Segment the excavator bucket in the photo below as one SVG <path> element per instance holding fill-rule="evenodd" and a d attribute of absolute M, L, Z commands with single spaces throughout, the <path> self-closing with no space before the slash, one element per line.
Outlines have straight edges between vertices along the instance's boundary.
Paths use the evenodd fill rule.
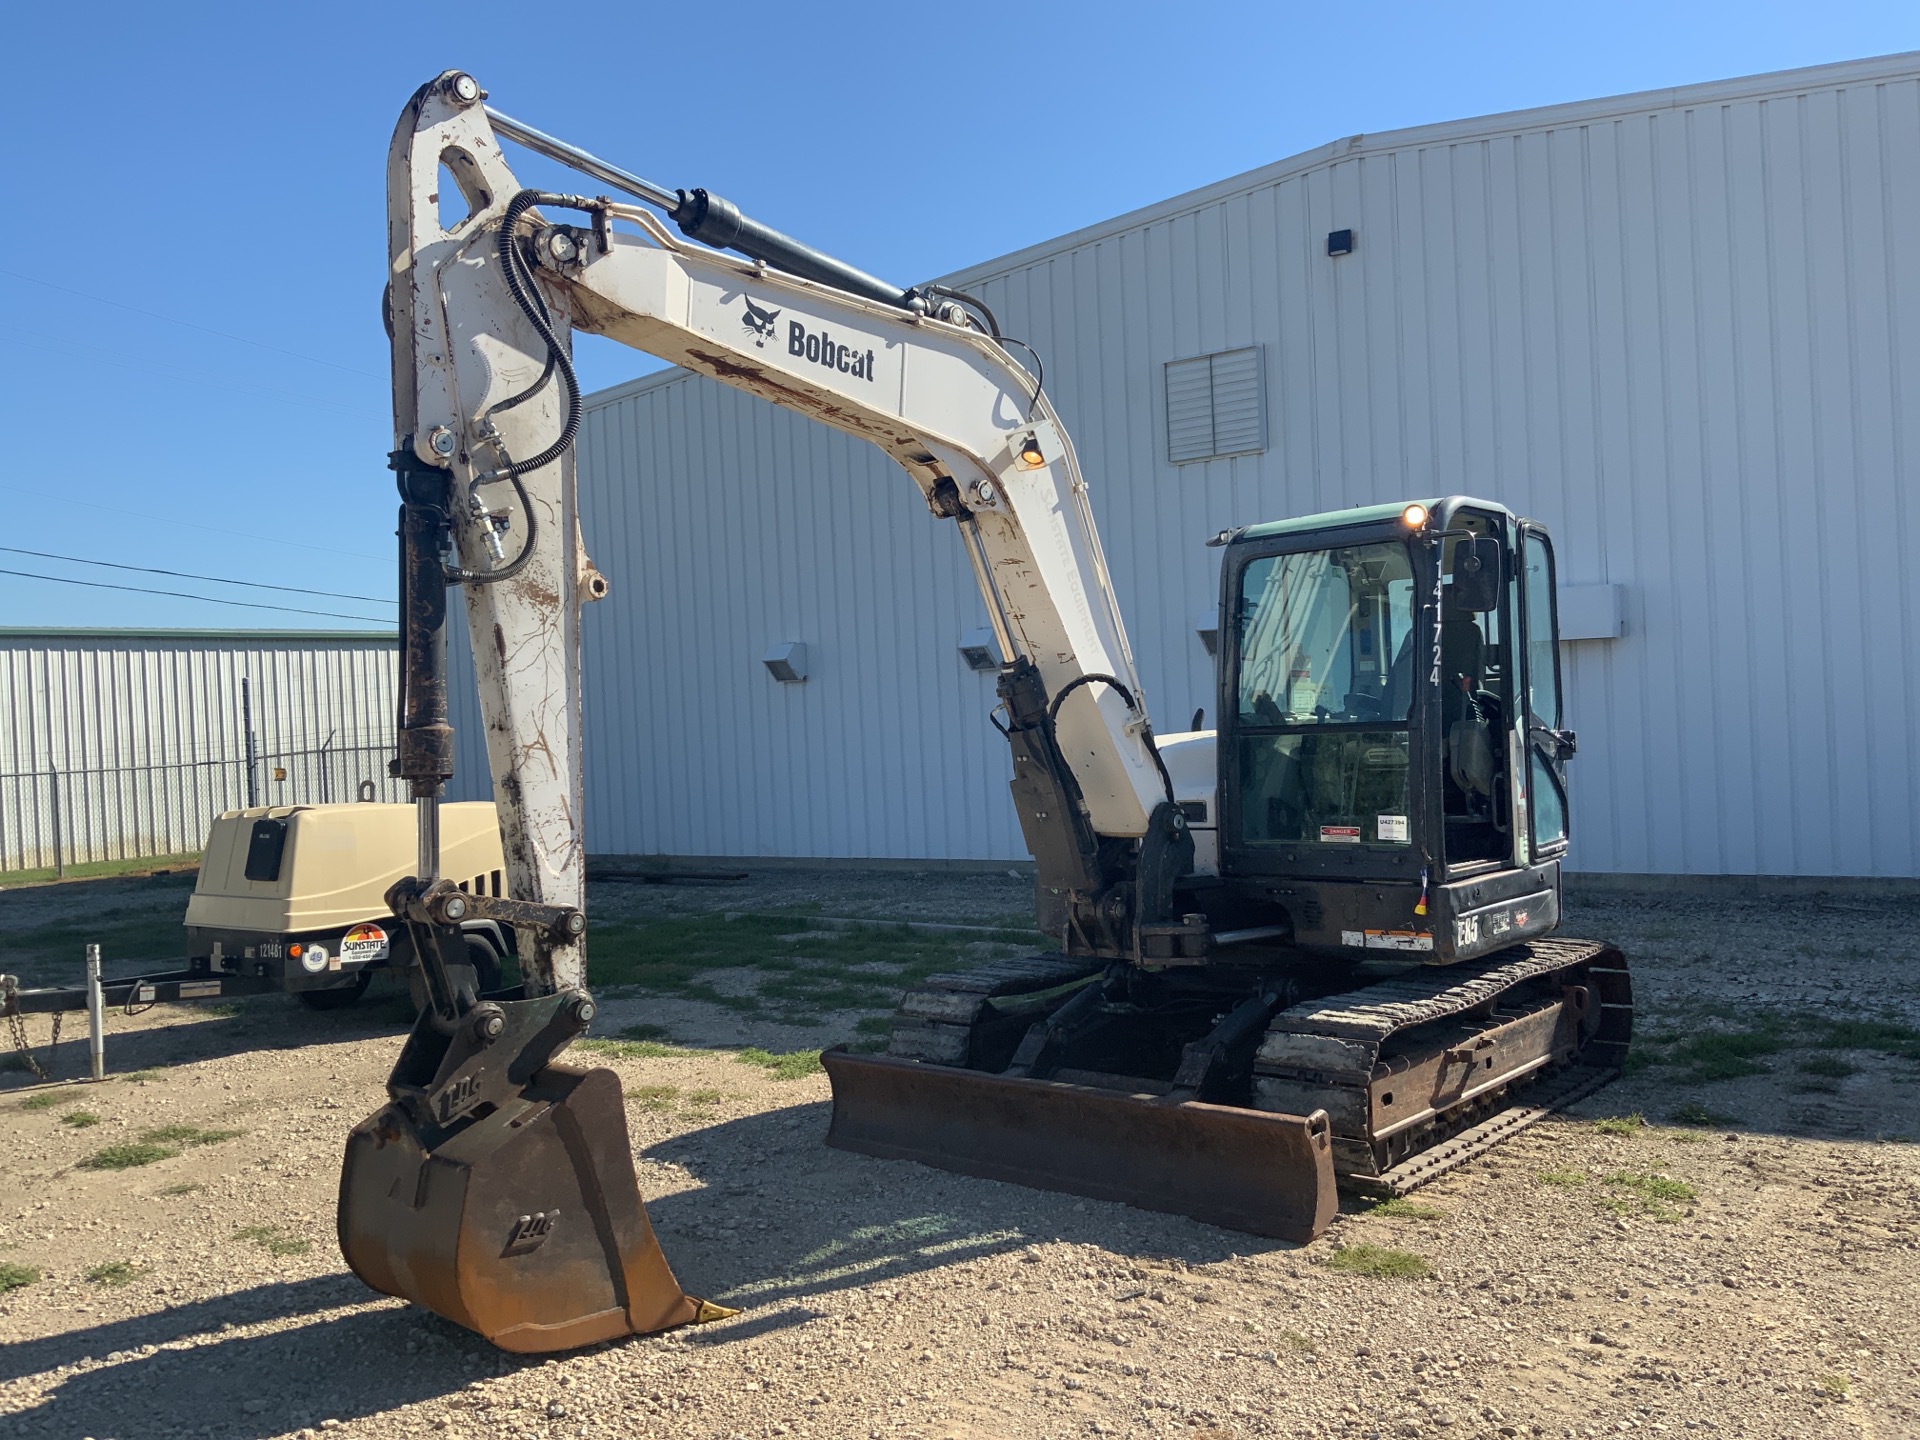
<path fill-rule="evenodd" d="M 349 1137 L 338 1210 L 339 1239 L 350 1268 L 371 1288 L 417 1303 L 484 1336 L 504 1350 L 527 1353 L 564 1350 L 735 1313 L 683 1294 L 655 1238 L 639 1195 L 619 1082 L 614 1072 L 547 1065 L 516 1088 L 511 1099 L 456 1130 L 421 1123 L 400 1103 L 389 1105 L 358 1126 Z"/>
<path fill-rule="evenodd" d="M 1231 1229 L 1302 1242 L 1320 1235 L 1338 1210 L 1328 1120 L 1325 1111 L 1299 1116 L 1134 1094 L 1075 1084 L 1013 1077 L 835 1049 L 822 1056 L 833 1090 L 829 1145 L 883 1158 L 908 1159 L 947 1170 L 1178 1214 Z"/>

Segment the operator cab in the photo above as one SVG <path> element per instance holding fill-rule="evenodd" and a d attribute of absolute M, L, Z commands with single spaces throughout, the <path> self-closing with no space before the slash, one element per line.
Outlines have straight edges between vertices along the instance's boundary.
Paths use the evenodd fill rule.
<path fill-rule="evenodd" d="M 1220 875 L 1242 898 L 1282 907 L 1298 945 L 1324 951 L 1392 950 L 1440 963 L 1472 957 L 1554 929 L 1558 919 L 1559 861 L 1567 846 L 1566 764 L 1573 738 L 1562 726 L 1551 542 L 1544 530 L 1489 501 L 1456 497 L 1342 512 L 1247 528 L 1228 536 L 1222 574 L 1223 647 L 1218 742 Z"/>

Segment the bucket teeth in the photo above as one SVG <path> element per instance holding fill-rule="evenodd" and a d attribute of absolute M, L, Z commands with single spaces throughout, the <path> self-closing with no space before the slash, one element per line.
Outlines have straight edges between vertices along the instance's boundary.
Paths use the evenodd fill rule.
<path fill-rule="evenodd" d="M 370 1287 L 424 1306 L 512 1352 L 549 1352 L 733 1314 L 684 1294 L 659 1247 L 638 1191 L 619 1081 L 613 1072 L 549 1065 L 520 1087 L 510 1101 L 448 1133 L 421 1126 L 401 1104 L 388 1105 L 354 1129 L 348 1141 L 338 1209 L 340 1245 L 351 1268 Z"/>

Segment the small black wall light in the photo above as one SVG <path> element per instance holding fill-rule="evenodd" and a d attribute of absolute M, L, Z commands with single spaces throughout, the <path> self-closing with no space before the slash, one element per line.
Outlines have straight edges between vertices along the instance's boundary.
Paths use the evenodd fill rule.
<path fill-rule="evenodd" d="M 1330 258 L 1352 253 L 1355 247 L 1355 232 L 1349 228 L 1329 232 L 1327 238 L 1327 253 Z"/>

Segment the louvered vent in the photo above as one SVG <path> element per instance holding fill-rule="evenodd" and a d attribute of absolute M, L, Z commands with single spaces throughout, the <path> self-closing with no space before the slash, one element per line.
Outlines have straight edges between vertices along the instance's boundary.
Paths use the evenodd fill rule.
<path fill-rule="evenodd" d="M 1266 447 L 1264 403 L 1265 395 L 1261 349 L 1256 346 L 1166 363 L 1168 455 L 1171 463 L 1180 464 L 1261 451 Z"/>

